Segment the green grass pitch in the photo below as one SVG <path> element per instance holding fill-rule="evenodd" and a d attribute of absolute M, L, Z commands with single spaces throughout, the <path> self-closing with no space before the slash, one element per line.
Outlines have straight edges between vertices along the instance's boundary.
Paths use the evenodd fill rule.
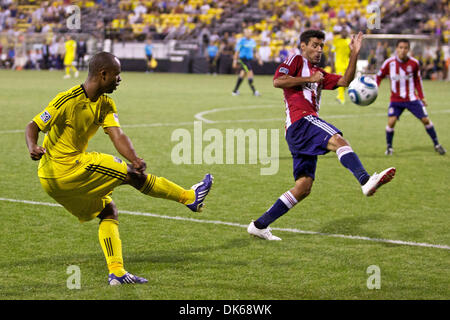
<path fill-rule="evenodd" d="M 284 136 L 284 107 L 281 90 L 272 87 L 272 76 L 257 76 L 254 83 L 263 96 L 253 97 L 246 82 L 242 84 L 240 97 L 230 96 L 236 76 L 123 73 L 121 86 L 111 95 L 117 104 L 122 128 L 132 140 L 139 155 L 146 160 L 149 172 L 168 178 L 185 187 L 199 182 L 207 171 L 215 176 L 215 184 L 206 201 L 206 210 L 200 214 L 194 214 L 180 204 L 144 196 L 129 186 L 118 187 L 112 195 L 119 209 L 128 212 L 118 215 L 126 270 L 149 279 L 148 285 L 113 288 L 107 286 L 107 267 L 97 238 L 98 221 L 81 224 L 63 208 L 45 205 L 54 202 L 41 188 L 36 173 L 38 163 L 29 159 L 23 132 L 26 125 L 58 93 L 84 81 L 85 72 L 78 79 L 62 80 L 63 73 L 38 71 L 22 72 L 0 71 L 0 110 L 2 117 L 1 133 L 0 178 L 0 299 L 354 299 L 448 299 L 450 295 L 450 233 L 449 194 L 450 166 L 449 155 L 441 156 L 437 154 L 421 123 L 407 111 L 397 124 L 394 142 L 395 154 L 391 157 L 384 156 L 386 115 L 389 96 L 387 79 L 382 83 L 378 99 L 370 107 L 359 107 L 350 103 L 341 106 L 334 100 L 337 92 L 323 91 L 320 116 L 342 130 L 370 174 L 394 165 L 398 170 L 395 179 L 370 198 L 364 197 L 356 180 L 339 162 L 333 152 L 319 158 L 316 180 L 311 195 L 271 226 L 275 228 L 314 231 L 312 234 L 274 230 L 284 241 L 270 242 L 250 237 L 242 226 L 259 217 L 279 196 L 293 185 L 292 162 Z M 177 142 L 170 141 L 173 131 L 182 127 L 193 133 L 194 116 L 200 112 L 221 108 L 227 109 L 203 115 L 210 123 L 203 123 L 203 129 L 216 128 L 225 135 L 226 129 L 279 129 L 279 171 L 274 175 L 260 175 L 261 164 L 173 164 L 170 153 Z M 441 143 L 450 151 L 450 88 L 448 82 L 424 82 L 429 112 Z M 90 143 L 88 150 L 117 154 L 107 136 L 100 130 Z M 81 289 L 67 288 L 67 267 L 77 265 L 81 273 Z M 368 289 L 368 266 L 379 266 L 381 285 L 380 289 Z M 401 240 L 414 245 L 378 242 L 374 239 Z M 233 224 L 200 223 L 204 220 L 228 222 Z M 414 244 L 442 245 L 440 248 Z M 155 215 L 132 215 L 141 212 Z M 360 240 L 349 236 L 368 237 Z"/>

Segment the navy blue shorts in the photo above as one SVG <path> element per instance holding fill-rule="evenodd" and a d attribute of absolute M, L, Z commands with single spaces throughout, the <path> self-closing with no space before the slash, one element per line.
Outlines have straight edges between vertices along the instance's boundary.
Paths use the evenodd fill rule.
<path fill-rule="evenodd" d="M 315 179 L 315 174 L 317 162 L 317 156 L 325 154 L 329 152 L 327 148 L 329 139 L 335 134 L 343 135 L 340 130 L 323 120 L 313 115 L 309 115 L 295 122 L 287 129 L 286 136 L 286 140 L 293 158 L 293 173 L 295 181 L 302 176 L 308 176 Z"/>
<path fill-rule="evenodd" d="M 252 63 L 251 65 L 252 59 L 240 58 L 239 61 L 240 64 L 242 69 L 246 72 L 251 71 L 252 69 Z"/>
<path fill-rule="evenodd" d="M 426 109 L 420 100 L 414 100 L 416 101 L 404 102 L 391 102 L 389 106 L 388 112 L 388 116 L 395 116 L 399 119 L 401 115 L 405 109 L 409 110 L 416 118 L 421 119 L 428 116 Z"/>

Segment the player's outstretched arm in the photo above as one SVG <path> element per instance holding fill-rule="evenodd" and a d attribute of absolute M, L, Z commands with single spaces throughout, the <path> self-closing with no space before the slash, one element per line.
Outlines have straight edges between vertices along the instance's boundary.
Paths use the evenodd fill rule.
<path fill-rule="evenodd" d="M 298 86 L 307 83 L 317 83 L 322 82 L 324 78 L 323 74 L 320 71 L 316 72 L 311 76 L 309 77 L 293 77 L 289 75 L 282 75 L 273 80 L 273 84 L 275 88 L 289 88 Z"/>
<path fill-rule="evenodd" d="M 29 152 L 30 156 L 32 160 L 40 160 L 42 156 L 46 153 L 46 149 L 41 146 L 37 145 L 40 130 L 38 126 L 34 121 L 30 121 L 26 127 L 25 134 L 26 142 Z"/>
<path fill-rule="evenodd" d="M 132 143 L 128 136 L 124 133 L 120 127 L 107 127 L 105 130 L 109 136 L 115 147 L 117 151 L 131 163 L 136 170 L 143 173 L 146 169 L 146 164 L 144 160 L 138 157 L 136 153 Z"/>
<path fill-rule="evenodd" d="M 341 79 L 337 82 L 337 86 L 342 87 L 348 87 L 351 82 L 354 78 L 356 70 L 356 66 L 358 58 L 359 53 L 362 45 L 363 35 L 360 31 L 357 36 L 353 35 L 350 42 L 349 46 L 351 51 L 350 54 L 350 58 L 348 66 L 345 73 Z"/>

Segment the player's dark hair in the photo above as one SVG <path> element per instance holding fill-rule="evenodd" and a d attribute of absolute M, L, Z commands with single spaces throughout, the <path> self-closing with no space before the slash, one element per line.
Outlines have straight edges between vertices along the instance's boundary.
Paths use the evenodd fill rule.
<path fill-rule="evenodd" d="M 115 64 L 117 64 L 116 58 L 113 54 L 106 52 L 99 52 L 94 55 L 89 61 L 88 68 L 88 77 L 90 77 L 94 76 L 99 73 L 101 69 L 108 69 L 112 68 Z"/>
<path fill-rule="evenodd" d="M 308 31 L 304 31 L 300 36 L 300 43 L 303 43 L 308 44 L 311 38 L 316 38 L 324 40 L 325 39 L 325 35 L 322 31 L 318 30 L 306 30 Z"/>
<path fill-rule="evenodd" d="M 398 41 L 397 39 L 396 46 L 397 48 L 399 44 L 402 43 L 407 43 L 408 45 L 408 47 L 410 47 L 410 43 L 409 40 L 405 39 L 399 39 Z"/>

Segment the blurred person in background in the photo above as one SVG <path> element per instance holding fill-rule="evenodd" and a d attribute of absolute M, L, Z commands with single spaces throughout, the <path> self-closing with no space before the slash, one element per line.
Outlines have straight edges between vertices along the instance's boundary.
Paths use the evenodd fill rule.
<path fill-rule="evenodd" d="M 232 92 L 232 96 L 236 96 L 240 94 L 238 90 L 243 80 L 247 75 L 248 79 L 248 83 L 252 91 L 254 96 L 260 96 L 260 94 L 255 88 L 253 82 L 254 75 L 252 66 L 252 62 L 255 56 L 257 59 L 259 64 L 262 65 L 262 62 L 256 50 L 256 42 L 251 37 L 253 32 L 249 29 L 244 29 L 244 37 L 239 40 L 236 45 L 235 49 L 235 53 L 233 59 L 233 69 L 240 68 L 239 75 L 235 87 Z"/>
<path fill-rule="evenodd" d="M 342 28 L 339 34 L 336 34 L 333 39 L 333 50 L 335 54 L 335 73 L 339 75 L 344 75 L 348 65 L 350 54 L 350 49 L 349 45 L 351 40 L 348 35 L 346 28 Z M 336 98 L 341 104 L 345 104 L 345 87 L 342 86 L 338 88 L 338 93 Z"/>
<path fill-rule="evenodd" d="M 433 142 L 435 151 L 442 155 L 447 152 L 439 142 L 434 126 L 428 115 L 426 108 L 428 105 L 425 99 L 423 89 L 419 61 L 408 55 L 410 48 L 410 42 L 406 39 L 399 39 L 396 45 L 395 56 L 388 58 L 383 64 L 376 77 L 378 87 L 384 77 L 389 76 L 391 84 L 391 93 L 390 102 L 388 110 L 388 120 L 386 128 L 386 136 L 387 148 L 385 154 L 391 156 L 394 150 L 393 148 L 394 128 L 396 123 L 399 119 L 405 109 L 411 112 L 424 126 L 427 133 Z"/>
<path fill-rule="evenodd" d="M 217 63 L 219 51 L 219 43 L 217 40 L 216 42 L 209 44 L 206 50 L 207 54 L 206 53 L 206 58 L 208 62 L 208 74 L 212 74 L 216 75 L 218 71 L 217 69 L 218 65 Z"/>
<path fill-rule="evenodd" d="M 78 70 L 76 69 L 74 65 L 74 61 L 76 57 L 77 48 L 77 44 L 75 40 L 73 40 L 71 35 L 67 35 L 66 40 L 64 44 L 65 51 L 64 52 L 64 58 L 65 74 L 63 78 L 66 79 L 70 78 L 71 76 L 70 72 L 73 71 L 75 79 L 76 78 L 78 78 L 79 74 Z"/>
<path fill-rule="evenodd" d="M 269 46 L 269 42 L 267 40 L 263 40 L 262 43 L 262 44 L 258 50 L 259 55 L 262 61 L 265 62 L 269 62 L 271 59 L 271 50 Z"/>
<path fill-rule="evenodd" d="M 85 56 L 87 53 L 87 47 L 86 42 L 84 38 L 79 38 L 81 39 L 77 42 L 76 49 L 76 57 L 77 65 L 78 69 L 84 70 L 85 68 Z"/>
<path fill-rule="evenodd" d="M 152 42 L 151 38 L 148 38 L 146 42 L 145 49 L 145 53 L 147 60 L 147 67 L 146 72 L 152 72 L 156 67 L 155 62 L 156 64 L 156 60 L 153 57 L 153 50 L 154 46 Z"/>

